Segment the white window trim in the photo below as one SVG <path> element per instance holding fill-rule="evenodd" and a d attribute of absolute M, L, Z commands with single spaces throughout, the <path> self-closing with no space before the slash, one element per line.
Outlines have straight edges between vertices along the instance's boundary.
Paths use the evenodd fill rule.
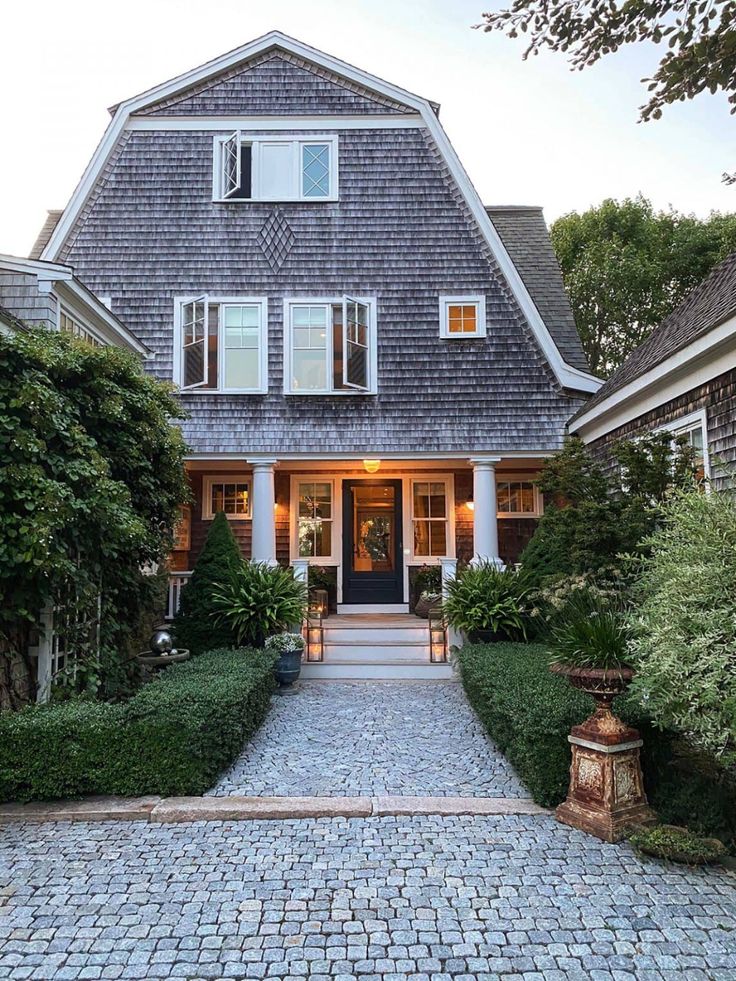
<path fill-rule="evenodd" d="M 444 295 L 439 296 L 440 337 L 444 339 L 458 340 L 478 338 L 483 338 L 487 335 L 486 312 L 486 297 L 480 294 L 466 295 Z M 477 309 L 477 330 L 472 333 L 452 333 L 449 329 L 449 305 L 475 305 Z"/>
<path fill-rule="evenodd" d="M 685 432 L 700 426 L 703 438 L 703 450 L 704 472 L 706 480 L 711 480 L 711 467 L 708 442 L 707 410 L 703 408 L 673 419 L 668 423 L 656 427 L 652 432 L 670 432 L 674 440 Z"/>
<path fill-rule="evenodd" d="M 498 498 L 498 485 L 501 483 L 511 483 L 516 482 L 531 483 L 533 487 L 534 497 L 534 512 L 505 512 L 497 511 L 497 519 L 538 519 L 544 512 L 544 506 L 543 495 L 539 488 L 534 481 L 534 477 L 527 474 L 515 473 L 510 474 L 496 471 L 496 490 Z"/>
<path fill-rule="evenodd" d="M 303 305 L 330 306 L 343 303 L 348 294 L 324 297 L 286 297 L 283 302 L 284 352 L 283 390 L 285 395 L 310 398 L 314 396 L 359 397 L 377 394 L 377 345 L 376 298 L 350 294 L 352 298 L 368 306 L 369 320 L 369 356 L 368 360 L 369 384 L 367 389 L 335 389 L 331 387 L 319 390 L 291 390 L 292 366 L 292 354 L 291 307 Z M 327 376 L 332 380 L 334 363 L 333 350 L 333 337 L 332 330 L 328 330 L 326 359 L 330 368 Z"/>
<path fill-rule="evenodd" d="M 260 307 L 261 323 L 261 342 L 259 348 L 259 386 L 255 388 L 224 388 L 225 364 L 222 354 L 224 350 L 224 318 L 220 315 L 218 323 L 218 385 L 216 389 L 203 387 L 181 389 L 183 376 L 182 327 L 182 305 L 202 295 L 202 293 L 174 297 L 174 337 L 173 382 L 185 395 L 250 394 L 268 394 L 268 299 L 264 297 L 207 295 L 207 303 L 217 305 L 221 307 L 229 305 L 256 305 Z"/>
<path fill-rule="evenodd" d="M 212 510 L 212 485 L 229 483 L 238 484 L 246 484 L 248 488 L 248 514 L 226 514 L 227 520 L 240 521 L 252 519 L 252 477 L 250 473 L 231 472 L 222 474 L 211 474 L 203 477 L 202 503 L 202 520 L 213 520 L 216 514 Z"/>
<path fill-rule="evenodd" d="M 292 474 L 290 481 L 290 560 L 306 560 L 310 565 L 321 566 L 341 566 L 342 526 L 342 481 L 323 473 L 304 473 Z M 298 512 L 298 503 L 299 483 L 330 483 L 332 498 L 332 534 L 331 538 L 332 550 L 330 556 L 299 556 L 298 528 L 299 517 Z"/>
<path fill-rule="evenodd" d="M 443 558 L 454 558 L 456 553 L 454 475 L 443 473 L 411 474 L 404 481 L 404 561 L 406 566 L 439 565 Z M 413 492 L 415 483 L 428 483 L 444 483 L 447 515 L 445 520 L 447 537 L 446 542 L 447 550 L 444 556 L 416 555 L 414 551 L 414 501 Z"/>
<path fill-rule="evenodd" d="M 264 136 L 250 136 L 247 132 L 239 131 L 239 144 L 249 144 L 253 147 L 252 156 L 251 184 L 252 190 L 258 188 L 258 180 L 260 169 L 260 146 L 265 143 L 290 143 L 294 149 L 293 153 L 292 194 L 288 196 L 253 196 L 249 198 L 224 197 L 222 182 L 222 146 L 234 133 L 216 134 L 213 138 L 213 180 L 212 201 L 219 203 L 242 204 L 257 201 L 284 202 L 291 201 L 310 203 L 335 202 L 339 200 L 339 137 L 334 134 L 311 134 L 307 137 L 295 137 L 274 135 Z M 304 196 L 302 192 L 301 171 L 301 146 L 318 144 L 330 144 L 330 165 L 329 169 L 330 191 L 329 195 L 322 197 Z"/>

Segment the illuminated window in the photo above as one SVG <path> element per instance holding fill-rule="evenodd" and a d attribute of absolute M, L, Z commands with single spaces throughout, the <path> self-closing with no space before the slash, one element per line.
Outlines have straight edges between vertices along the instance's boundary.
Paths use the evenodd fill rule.
<path fill-rule="evenodd" d="M 485 297 L 480 296 L 440 296 L 440 336 L 444 338 L 452 338 L 457 339 L 477 337 L 486 337 Z"/>
<path fill-rule="evenodd" d="M 211 519 L 219 512 L 223 512 L 230 518 L 238 520 L 250 518 L 250 481 L 222 478 L 209 478 L 204 479 L 203 510 L 203 518 Z"/>
<path fill-rule="evenodd" d="M 412 507 L 413 553 L 415 557 L 439 557 L 448 555 L 448 521 L 449 515 L 447 483 L 441 480 L 412 481 Z"/>
<path fill-rule="evenodd" d="M 333 524 L 332 482 L 326 481 L 310 481 L 298 481 L 298 525 L 297 529 L 298 539 L 298 554 L 300 558 L 320 557 L 324 558 L 332 556 Z"/>
<path fill-rule="evenodd" d="M 541 512 L 541 496 L 533 482 L 526 480 L 514 480 L 497 480 L 497 508 L 499 517 L 537 517 Z"/>

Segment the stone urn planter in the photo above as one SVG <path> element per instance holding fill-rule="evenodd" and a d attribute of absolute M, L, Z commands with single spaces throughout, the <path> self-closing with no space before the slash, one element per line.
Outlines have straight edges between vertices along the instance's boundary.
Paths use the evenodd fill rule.
<path fill-rule="evenodd" d="M 553 664 L 550 671 L 566 678 L 572 686 L 592 696 L 596 704 L 593 714 L 581 724 L 573 727 L 568 738 L 572 748 L 571 777 L 567 800 L 556 809 L 557 820 L 611 842 L 620 841 L 631 826 L 655 823 L 656 817 L 648 806 L 644 791 L 640 761 L 641 738 L 638 731 L 628 726 L 612 712 L 611 705 L 614 698 L 624 692 L 634 676 L 633 670 L 627 667 L 613 669 L 572 667 L 562 664 Z"/>
<path fill-rule="evenodd" d="M 287 694 L 294 691 L 294 683 L 299 679 L 303 652 L 305 647 L 304 638 L 300 634 L 284 632 L 268 638 L 265 645 L 266 649 L 278 654 L 278 660 L 275 667 L 275 672 L 281 694 Z"/>

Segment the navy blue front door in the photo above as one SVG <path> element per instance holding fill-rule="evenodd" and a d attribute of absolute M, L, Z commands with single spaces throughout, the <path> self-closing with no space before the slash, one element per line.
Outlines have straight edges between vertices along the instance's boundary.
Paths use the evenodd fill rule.
<path fill-rule="evenodd" d="M 343 602 L 347 604 L 398 604 L 403 602 L 402 484 L 400 480 L 348 480 L 343 482 Z"/>

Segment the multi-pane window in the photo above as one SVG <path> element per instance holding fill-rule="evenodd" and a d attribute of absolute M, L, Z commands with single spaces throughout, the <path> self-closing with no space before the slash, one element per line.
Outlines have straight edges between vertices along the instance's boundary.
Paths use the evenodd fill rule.
<path fill-rule="evenodd" d="M 59 314 L 59 331 L 70 334 L 85 342 L 95 346 L 104 346 L 101 341 L 96 338 L 91 331 L 84 326 L 81 322 L 62 308 Z"/>
<path fill-rule="evenodd" d="M 180 305 L 180 359 L 178 377 L 182 389 L 233 392 L 258 393 L 267 391 L 267 303 L 265 299 L 223 299 L 203 295 L 182 301 Z"/>
<path fill-rule="evenodd" d="M 212 518 L 219 512 L 223 512 L 229 517 L 235 519 L 245 519 L 250 517 L 250 485 L 249 481 L 223 478 L 205 478 L 203 500 L 203 518 Z"/>
<path fill-rule="evenodd" d="M 371 305 L 364 301 L 349 296 L 332 302 L 286 301 L 285 310 L 288 338 L 286 390 L 293 394 L 324 394 L 349 391 L 368 392 L 374 384 L 372 361 L 372 347 L 374 343 Z"/>
<path fill-rule="evenodd" d="M 174 528 L 173 543 L 173 551 L 189 551 L 191 544 L 191 508 L 187 505 L 183 505 L 180 510 L 178 519 Z"/>
<path fill-rule="evenodd" d="M 444 556 L 448 554 L 448 513 L 447 486 L 444 481 L 426 480 L 428 481 L 412 481 L 412 507 L 413 553 L 415 557 L 423 557 Z"/>
<path fill-rule="evenodd" d="M 485 298 L 481 296 L 441 296 L 440 301 L 440 336 L 446 338 L 457 338 L 484 337 L 486 333 L 485 310 Z"/>
<path fill-rule="evenodd" d="M 693 462 L 696 478 L 702 480 L 709 476 L 709 464 L 706 431 L 706 420 L 705 413 L 701 410 L 672 425 L 665 427 L 672 435 L 674 444 L 683 443 L 691 448 L 693 456 Z"/>
<path fill-rule="evenodd" d="M 333 533 L 333 514 L 332 483 L 328 481 L 298 481 L 298 515 L 297 519 L 298 553 L 301 558 L 318 557 L 327 558 L 332 555 Z"/>
<path fill-rule="evenodd" d="M 228 136 L 215 138 L 215 179 L 213 196 L 215 200 L 246 201 L 337 200 L 337 137 L 326 137 L 322 139 L 300 140 L 258 137 L 252 139 L 238 130 Z"/>
<path fill-rule="evenodd" d="M 539 494 L 533 482 L 524 480 L 497 480 L 497 508 L 499 516 L 533 517 L 538 515 L 540 510 Z"/>

